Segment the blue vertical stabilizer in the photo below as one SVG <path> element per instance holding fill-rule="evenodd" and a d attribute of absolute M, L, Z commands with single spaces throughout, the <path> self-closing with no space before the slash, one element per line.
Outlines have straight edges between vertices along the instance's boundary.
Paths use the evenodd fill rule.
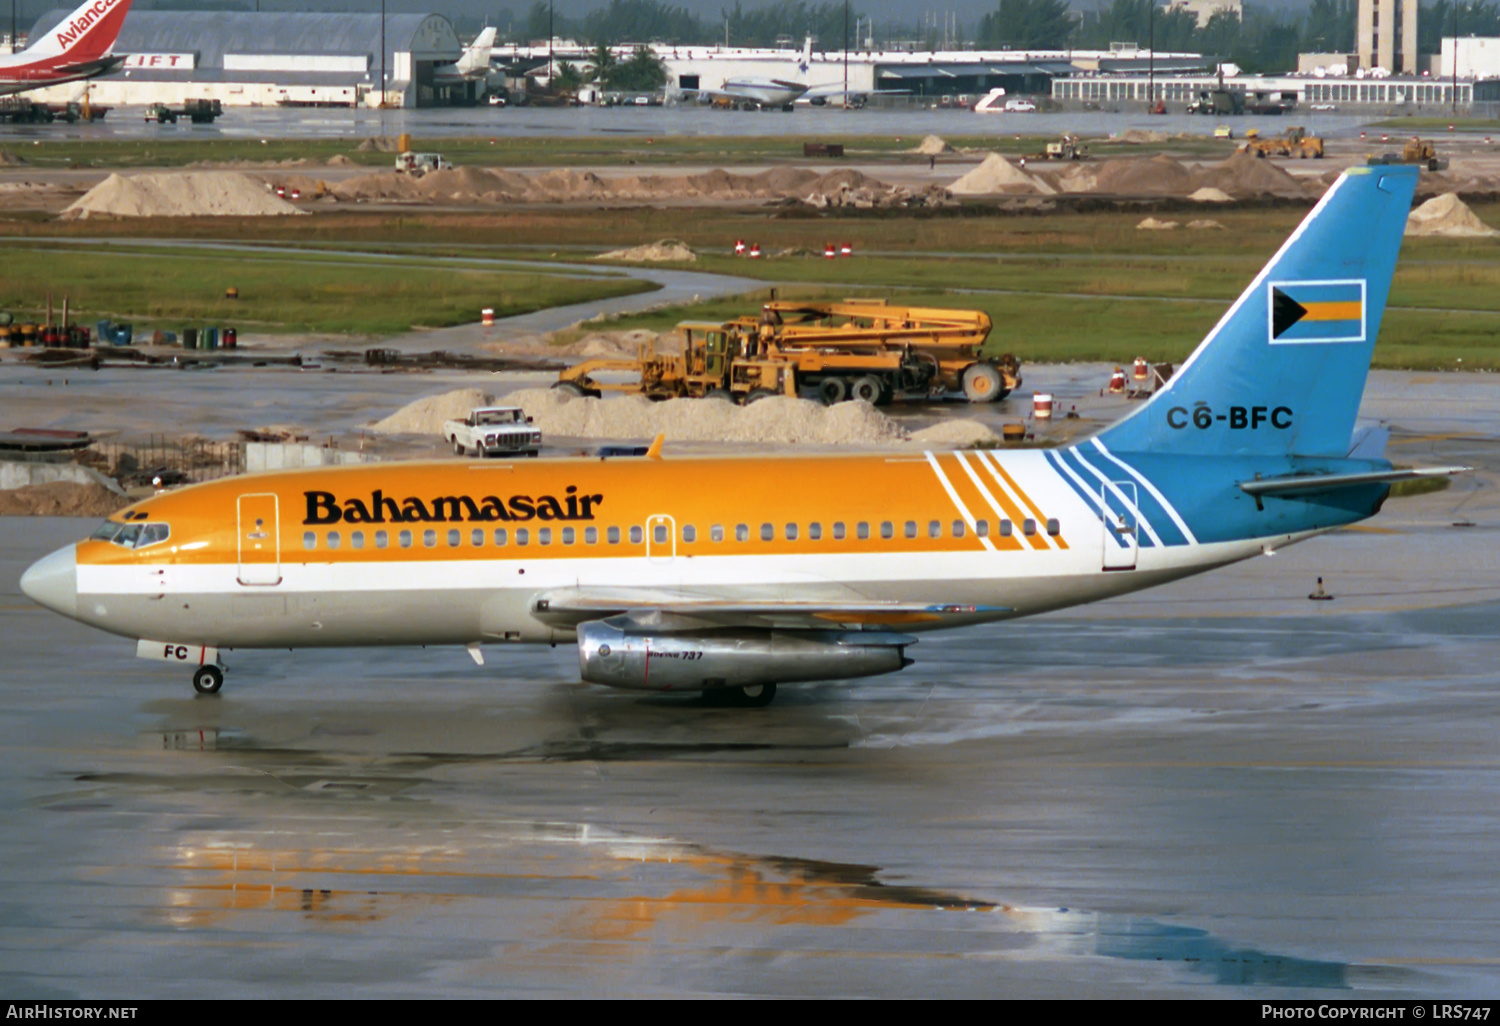
<path fill-rule="evenodd" d="M 1133 413 L 1100 434 L 1099 439 L 1112 451 L 1204 455 L 1285 455 L 1343 457 L 1349 452 L 1352 434 L 1418 175 L 1416 166 L 1355 166 L 1342 175 L 1163 389 Z"/>

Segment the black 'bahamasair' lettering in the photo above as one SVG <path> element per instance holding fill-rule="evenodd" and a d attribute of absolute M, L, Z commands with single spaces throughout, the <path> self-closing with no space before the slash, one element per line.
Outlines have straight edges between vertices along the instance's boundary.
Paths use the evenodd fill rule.
<path fill-rule="evenodd" d="M 305 491 L 306 507 L 305 525 L 402 523 L 419 522 L 480 522 L 503 521 L 586 521 L 594 519 L 594 507 L 603 503 L 603 494 L 581 495 L 575 486 L 568 486 L 563 497 L 516 495 L 505 498 L 489 495 L 477 498 L 465 495 L 435 497 L 426 499 L 410 496 L 398 499 L 387 496 L 379 489 L 373 490 L 368 501 L 361 498 L 339 499 L 334 493 L 323 491 Z"/>

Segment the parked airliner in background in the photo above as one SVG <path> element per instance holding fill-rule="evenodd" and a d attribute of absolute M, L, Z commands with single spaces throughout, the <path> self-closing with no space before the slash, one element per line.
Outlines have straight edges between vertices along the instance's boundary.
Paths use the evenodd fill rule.
<path fill-rule="evenodd" d="M 1259 555 L 1377 513 L 1393 480 L 1464 469 L 1395 470 L 1383 457 L 1383 432 L 1355 438 L 1354 425 L 1417 177 L 1414 166 L 1360 166 L 1341 176 L 1170 381 L 1134 412 L 1087 441 L 1056 449 L 826 455 L 662 458 L 660 438 L 646 458 L 382 463 L 227 478 L 151 497 L 110 518 L 91 537 L 38 560 L 21 579 L 25 594 L 54 611 L 137 641 L 138 656 L 192 663 L 194 687 L 210 694 L 222 686 L 221 649 L 452 644 L 481 662 L 485 643 L 576 643 L 582 680 L 626 688 L 714 693 L 736 703 L 763 704 L 781 683 L 868 676 L 901 669 L 917 633 L 1017 617 L 1131 592 Z"/>
<path fill-rule="evenodd" d="M 492 76 L 491 60 L 498 29 L 486 26 L 470 45 L 466 47 L 460 58 L 452 64 L 440 66 L 433 69 L 433 80 L 435 85 L 449 87 L 472 81 L 489 81 Z"/>
<path fill-rule="evenodd" d="M 95 77 L 118 69 L 126 57 L 111 53 L 132 0 L 88 0 L 60 22 L 44 36 L 30 41 L 30 45 L 22 52 L 0 57 L 0 95 L 12 94 L 51 85 Z"/>
<path fill-rule="evenodd" d="M 812 36 L 807 36 L 799 58 L 797 80 L 744 78 L 726 80 L 719 90 L 700 89 L 695 92 L 700 103 L 719 102 L 748 109 L 780 109 L 791 110 L 793 103 L 809 91 L 809 84 L 804 80 L 811 65 Z"/>

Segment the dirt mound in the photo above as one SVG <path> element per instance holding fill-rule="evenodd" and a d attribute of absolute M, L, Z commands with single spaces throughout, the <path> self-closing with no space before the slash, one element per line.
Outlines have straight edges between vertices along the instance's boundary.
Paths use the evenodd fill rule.
<path fill-rule="evenodd" d="M 396 138 L 385 136 L 367 138 L 360 142 L 356 148 L 357 152 L 371 152 L 394 153 L 399 151 L 399 144 Z"/>
<path fill-rule="evenodd" d="M 612 191 L 608 183 L 592 172 L 569 169 L 552 169 L 530 180 L 535 198 L 559 201 L 563 200 L 608 198 Z"/>
<path fill-rule="evenodd" d="M 353 201 L 366 200 L 419 200 L 428 198 L 421 191 L 419 185 L 420 180 L 409 175 L 387 171 L 355 176 L 338 183 L 332 190 L 333 195 L 341 199 Z"/>
<path fill-rule="evenodd" d="M 1186 195 L 1194 189 L 1193 173 L 1185 166 L 1169 156 L 1161 154 L 1148 158 L 1124 158 L 1105 161 L 1096 171 L 1096 192 L 1118 195 Z"/>
<path fill-rule="evenodd" d="M 1187 197 L 1192 201 L 1206 203 L 1220 203 L 1233 202 L 1233 197 L 1219 189 L 1211 187 L 1204 187 L 1196 190 Z"/>
<path fill-rule="evenodd" d="M 654 243 L 603 253 L 591 258 L 597 260 L 612 260 L 642 262 L 696 262 L 697 256 L 682 240 L 664 239 Z"/>
<path fill-rule="evenodd" d="M 325 162 L 330 166 L 352 166 L 356 163 L 345 154 L 334 154 Z"/>
<path fill-rule="evenodd" d="M 939 136 L 929 134 L 923 138 L 921 142 L 913 151 L 918 154 L 933 156 L 945 153 L 952 152 L 952 147 Z"/>
<path fill-rule="evenodd" d="M 244 174 L 220 171 L 140 174 L 128 177 L 112 174 L 67 208 L 61 216 L 66 220 L 101 216 L 134 217 L 220 216 L 269 216 L 302 214 L 299 209 L 279 198 L 262 183 Z"/>
<path fill-rule="evenodd" d="M 393 414 L 371 425 L 373 431 L 385 434 L 440 434 L 444 421 L 463 418 L 474 408 L 491 404 L 494 398 L 477 388 L 459 389 L 414 401 Z"/>
<path fill-rule="evenodd" d="M 671 441 L 725 441 L 791 444 L 884 445 L 903 441 L 907 434 L 896 423 L 865 402 L 844 402 L 830 408 L 811 401 L 775 395 L 744 407 L 721 401 L 678 399 L 655 403 L 637 395 L 613 399 L 577 398 L 553 389 L 530 389 L 505 396 L 506 403 L 523 406 L 546 435 L 611 439 L 647 439 L 663 432 Z"/>
<path fill-rule="evenodd" d="M 1412 211 L 1408 218 L 1405 234 L 1409 236 L 1431 236 L 1476 238 L 1500 236 L 1500 231 L 1485 225 L 1455 193 L 1447 193 L 1429 200 Z"/>
<path fill-rule="evenodd" d="M 1209 219 L 1198 219 L 1187 222 L 1187 228 L 1195 230 L 1224 230 L 1225 226 L 1221 223 L 1215 220 Z"/>
<path fill-rule="evenodd" d="M 748 177 L 749 184 L 757 191 L 775 195 L 797 195 L 806 191 L 810 184 L 818 179 L 818 173 L 804 168 L 779 167 Z"/>
<path fill-rule="evenodd" d="M 1001 443 L 1001 437 L 987 425 L 971 419 L 958 419 L 946 421 L 912 433 L 909 441 L 927 448 L 970 448 L 995 446 Z"/>
<path fill-rule="evenodd" d="M 1166 220 L 1159 220 L 1153 217 L 1147 217 L 1136 225 L 1137 230 L 1149 230 L 1154 231 L 1173 230 L 1180 227 L 1180 223 L 1176 221 Z"/>
<path fill-rule="evenodd" d="M 1085 164 L 1072 164 L 1062 171 L 1051 175 L 1052 181 L 1057 190 L 1066 193 L 1083 193 L 1096 191 L 1098 183 L 1095 169 Z"/>
<path fill-rule="evenodd" d="M 1144 144 L 1166 142 L 1170 136 L 1159 131 L 1132 128 L 1116 136 L 1116 141 L 1129 144 Z"/>
<path fill-rule="evenodd" d="M 0 516 L 47 516 L 100 517 L 107 516 L 125 507 L 131 501 L 98 483 L 84 484 L 66 481 L 57 481 L 0 491 Z"/>
<path fill-rule="evenodd" d="M 1246 151 L 1236 151 L 1227 161 L 1204 168 L 1198 175 L 1196 183 L 1199 188 L 1215 188 L 1235 197 L 1266 195 L 1285 197 L 1301 197 L 1305 195 L 1304 186 L 1294 177 L 1268 159 L 1259 158 Z"/>
<path fill-rule="evenodd" d="M 1012 194 L 1054 194 L 1056 189 L 1011 163 L 998 153 L 989 153 L 978 166 L 948 185 L 949 192 L 959 195 Z"/>
<path fill-rule="evenodd" d="M 24 158 L 10 151 L 0 150 L 0 166 L 20 166 L 28 164 Z"/>
<path fill-rule="evenodd" d="M 429 172 L 415 179 L 412 191 L 417 195 L 435 200 L 465 202 L 494 202 L 526 198 L 531 186 L 524 176 L 513 172 L 473 167 L 461 168 Z"/>

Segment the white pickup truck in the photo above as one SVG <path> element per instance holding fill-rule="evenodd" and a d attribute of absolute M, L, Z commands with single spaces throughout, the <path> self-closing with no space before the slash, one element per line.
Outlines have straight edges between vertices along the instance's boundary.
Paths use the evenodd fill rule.
<path fill-rule="evenodd" d="M 514 407 L 483 407 L 474 409 L 465 419 L 445 421 L 443 433 L 459 456 L 470 452 L 479 457 L 522 455 L 531 457 L 538 456 L 541 440 L 541 430 L 531 426 L 532 418 L 526 416 L 522 409 Z"/>

